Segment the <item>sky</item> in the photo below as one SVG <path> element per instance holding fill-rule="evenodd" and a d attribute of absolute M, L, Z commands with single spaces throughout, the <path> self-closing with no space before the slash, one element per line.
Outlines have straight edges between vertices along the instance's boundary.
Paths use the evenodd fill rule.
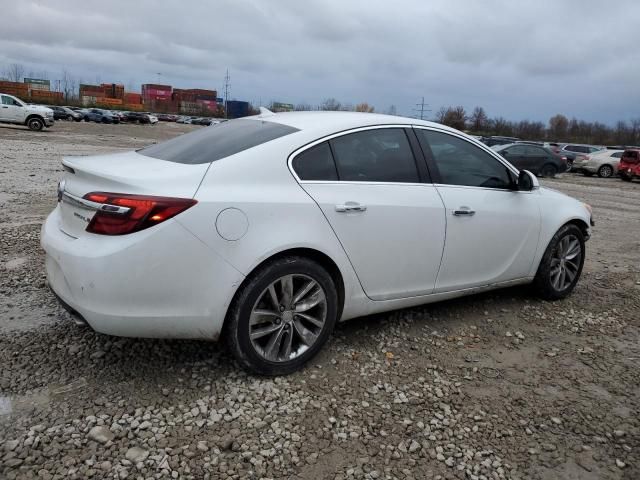
<path fill-rule="evenodd" d="M 266 104 L 272 101 L 317 105 L 329 97 L 350 104 L 367 102 L 383 113 L 393 104 L 399 114 L 413 116 L 422 96 L 432 111 L 424 116 L 432 118 L 441 106 L 462 105 L 469 111 L 482 105 L 490 117 L 502 116 L 511 120 L 547 120 L 556 113 L 587 120 L 608 123 L 640 117 L 640 56 L 635 23 L 640 17 L 640 2 L 636 0 L 384 0 L 221 0 L 213 1 L 171 0 L 0 0 L 0 73 L 12 63 L 22 64 L 27 72 L 45 73 L 52 81 L 61 77 L 63 69 L 87 83 L 104 82 L 122 83 L 138 92 L 142 83 L 164 83 L 180 88 L 213 88 L 222 93 L 226 69 L 230 75 L 230 98 Z"/>

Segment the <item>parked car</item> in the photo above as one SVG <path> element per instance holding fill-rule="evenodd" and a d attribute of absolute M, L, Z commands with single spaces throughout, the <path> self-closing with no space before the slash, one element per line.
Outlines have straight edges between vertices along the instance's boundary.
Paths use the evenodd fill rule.
<path fill-rule="evenodd" d="M 552 177 L 561 172 L 566 172 L 569 168 L 567 162 L 566 157 L 557 154 L 546 148 L 534 145 L 522 144 L 511 144 L 493 147 L 493 150 L 497 152 L 509 161 L 512 165 L 521 170 L 527 170 L 537 175 L 544 177 Z"/>
<path fill-rule="evenodd" d="M 564 144 L 561 146 L 561 150 L 567 152 L 572 152 L 578 154 L 589 154 L 601 151 L 607 148 L 603 146 L 598 146 L 578 144 Z"/>
<path fill-rule="evenodd" d="M 169 114 L 158 114 L 157 117 L 159 121 L 177 122 L 178 117 L 177 115 Z"/>
<path fill-rule="evenodd" d="M 45 127 L 50 127 L 54 125 L 54 113 L 52 109 L 47 107 L 28 104 L 16 97 L 8 94 L 0 94 L 0 123 L 24 125 L 33 131 L 40 131 Z"/>
<path fill-rule="evenodd" d="M 144 124 L 151 124 L 148 114 L 140 112 L 128 112 L 126 116 L 128 122 Z"/>
<path fill-rule="evenodd" d="M 422 120 L 365 113 L 291 112 L 231 120 L 131 152 L 63 159 L 64 176 L 58 187 L 58 204 L 41 229 L 48 283 L 74 317 L 99 332 L 120 336 L 218 339 L 223 336 L 240 365 L 253 372 L 270 375 L 291 373 L 317 355 L 338 321 L 428 303 L 510 285 L 532 284 L 541 297 L 552 301 L 569 295 L 580 278 L 592 221 L 590 207 L 559 192 L 541 187 L 532 172 L 519 171 L 501 156 L 457 130 Z"/>
<path fill-rule="evenodd" d="M 628 149 L 623 152 L 618 168 L 618 173 L 624 181 L 631 181 L 635 178 L 640 178 L 640 148 L 636 149 Z"/>
<path fill-rule="evenodd" d="M 98 123 L 112 124 L 116 124 L 120 122 L 119 117 L 114 115 L 109 111 L 96 108 L 91 108 L 85 113 L 84 120 L 88 122 L 92 121 Z"/>
<path fill-rule="evenodd" d="M 490 136 L 488 137 L 483 137 L 482 142 L 486 144 L 486 145 L 490 147 L 498 145 L 502 145 L 511 144 L 516 142 L 521 139 L 515 137 L 495 136 Z"/>
<path fill-rule="evenodd" d="M 115 117 L 121 122 L 126 122 L 127 120 L 127 115 L 125 112 L 119 111 L 110 111 L 111 115 Z"/>
<path fill-rule="evenodd" d="M 158 117 L 155 115 L 151 113 L 147 112 L 142 112 L 143 115 L 147 115 L 146 116 L 148 120 L 148 123 L 153 124 L 154 124 L 158 123 Z"/>
<path fill-rule="evenodd" d="M 570 158 L 571 168 L 572 171 L 577 171 L 576 163 L 581 163 L 588 159 L 590 154 L 605 150 L 606 150 L 606 147 L 580 144 L 559 144 L 560 151 L 558 153 L 569 156 L 571 154 L 575 155 L 572 161 Z"/>
<path fill-rule="evenodd" d="M 603 178 L 608 178 L 617 174 L 619 161 L 623 154 L 623 150 L 608 150 L 608 149 L 593 153 L 589 155 L 585 155 L 582 159 L 577 162 L 573 165 L 574 170 L 581 172 L 586 176 L 591 176 L 595 174 Z"/>
<path fill-rule="evenodd" d="M 68 120 L 80 121 L 83 119 L 83 115 L 67 107 L 57 106 L 49 106 L 53 111 L 55 121 L 56 120 Z"/>

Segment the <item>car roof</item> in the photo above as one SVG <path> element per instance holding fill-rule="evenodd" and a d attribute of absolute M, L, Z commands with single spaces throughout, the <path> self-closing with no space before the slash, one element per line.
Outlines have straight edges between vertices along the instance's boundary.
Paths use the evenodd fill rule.
<path fill-rule="evenodd" d="M 283 124 L 302 131 L 322 133 L 331 133 L 361 127 L 384 125 L 412 125 L 427 126 L 457 133 L 463 133 L 441 124 L 413 118 L 371 113 L 323 111 L 306 111 L 302 112 L 287 112 L 262 114 L 243 118 L 250 119 L 256 119 Z"/>

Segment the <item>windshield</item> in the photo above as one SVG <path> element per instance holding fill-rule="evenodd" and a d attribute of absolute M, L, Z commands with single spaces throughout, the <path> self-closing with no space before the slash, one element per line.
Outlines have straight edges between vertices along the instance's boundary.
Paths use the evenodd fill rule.
<path fill-rule="evenodd" d="M 196 164 L 209 163 L 235 154 L 297 131 L 295 128 L 277 123 L 258 120 L 238 119 L 225 122 L 174 138 L 168 141 L 147 147 L 137 151 L 142 155 L 183 164 Z"/>

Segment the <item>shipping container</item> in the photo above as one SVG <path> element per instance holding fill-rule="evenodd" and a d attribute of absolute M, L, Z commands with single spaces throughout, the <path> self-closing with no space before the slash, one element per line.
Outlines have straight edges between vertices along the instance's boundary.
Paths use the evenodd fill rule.
<path fill-rule="evenodd" d="M 245 101 L 232 100 L 227 102 L 227 118 L 237 118 L 244 117 L 249 115 L 249 103 Z"/>
<path fill-rule="evenodd" d="M 124 94 L 124 102 L 128 104 L 141 104 L 142 102 L 142 98 L 141 94 L 137 93 L 128 92 Z"/>
<path fill-rule="evenodd" d="M 108 98 L 104 98 L 98 99 L 97 103 L 103 105 L 120 105 L 124 104 L 122 99 L 114 98 Z"/>

